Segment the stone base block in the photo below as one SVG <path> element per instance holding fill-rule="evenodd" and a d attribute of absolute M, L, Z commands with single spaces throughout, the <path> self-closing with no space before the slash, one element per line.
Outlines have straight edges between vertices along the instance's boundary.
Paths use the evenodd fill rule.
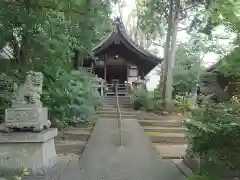
<path fill-rule="evenodd" d="M 38 108 L 29 108 L 24 107 L 26 108 L 11 108 L 5 109 L 5 119 L 4 126 L 10 129 L 6 129 L 5 132 L 9 132 L 12 129 L 31 130 L 32 130 L 35 132 L 41 132 L 41 131 L 50 127 L 51 123 L 48 119 L 48 112 L 47 108 L 38 107 Z M 1 131 L 4 132 L 4 131 L 5 130 Z"/>
<path fill-rule="evenodd" d="M 4 133 L 0 133 L 0 174 L 5 174 L 14 172 L 18 172 L 27 167 L 29 171 L 35 174 L 45 172 L 49 168 L 55 165 L 57 158 L 56 152 L 55 150 L 54 139 L 57 135 L 57 129 L 53 128 L 50 128 L 39 133 L 25 132 Z"/>

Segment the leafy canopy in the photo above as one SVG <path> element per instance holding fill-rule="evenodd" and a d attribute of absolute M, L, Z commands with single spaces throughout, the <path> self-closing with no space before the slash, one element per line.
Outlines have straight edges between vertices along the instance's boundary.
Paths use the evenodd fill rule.
<path fill-rule="evenodd" d="M 91 51 L 94 44 L 111 29 L 110 22 L 111 7 L 112 1 L 110 0 L 103 1 L 87 0 L 54 0 L 1 0 L 0 4 L 0 47 L 1 49 L 7 45 L 12 49 L 12 59 L 2 61 L 6 66 L 1 71 L 8 75 L 13 81 L 19 83 L 23 81 L 28 70 L 41 71 L 44 75 L 44 91 L 42 99 L 45 105 L 49 108 L 51 120 L 57 119 L 65 124 L 71 123 L 75 119 L 84 119 L 93 112 L 97 104 L 98 95 L 91 75 L 72 71 L 73 67 L 73 61 L 75 57 L 75 52 L 78 51 L 82 60 L 91 55 Z M 10 105 L 9 99 L 2 100 L 1 96 L 0 107 L 3 109 Z M 6 91 L 1 86 L 1 93 L 11 98 L 11 93 L 6 94 Z"/>

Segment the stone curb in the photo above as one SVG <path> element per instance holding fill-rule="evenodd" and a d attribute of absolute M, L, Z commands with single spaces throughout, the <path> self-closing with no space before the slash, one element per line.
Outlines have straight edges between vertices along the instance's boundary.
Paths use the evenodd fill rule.
<path fill-rule="evenodd" d="M 187 177 L 188 177 L 194 174 L 191 169 L 186 166 L 182 159 L 172 159 L 172 161 L 181 172 Z"/>

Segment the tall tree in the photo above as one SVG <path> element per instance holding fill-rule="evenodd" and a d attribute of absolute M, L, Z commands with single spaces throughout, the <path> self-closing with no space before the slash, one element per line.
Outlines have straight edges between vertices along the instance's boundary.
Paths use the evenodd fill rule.
<path fill-rule="evenodd" d="M 22 79 L 25 72 L 30 70 L 43 72 L 45 78 L 43 88 L 42 101 L 49 109 L 50 119 L 57 119 L 64 122 L 73 122 L 73 116 L 79 115 L 78 117 L 88 114 L 89 110 L 93 110 L 97 99 L 95 89 L 92 85 L 92 75 L 81 73 L 73 70 L 73 65 L 72 61 L 74 56 L 74 52 L 78 51 L 82 60 L 91 53 L 93 44 L 108 32 L 111 29 L 110 22 L 112 0 L 101 1 L 89 0 L 53 0 L 0 0 L 0 49 L 7 45 L 13 49 L 13 60 L 10 62 L 18 62 L 11 64 L 10 68 L 0 69 L 10 76 L 11 80 L 19 84 Z M 11 104 L 6 96 L 10 93 L 5 93 L 0 98 L 0 117 L 3 113 L 4 108 Z M 17 65 L 16 69 L 12 64 Z"/>
<path fill-rule="evenodd" d="M 195 8 L 198 2 L 194 2 L 175 0 L 166 1 L 164 0 L 153 0 L 145 2 L 141 2 L 142 7 L 143 7 L 139 17 L 142 21 L 142 27 L 150 38 L 153 34 L 158 34 L 159 40 L 165 38 L 164 45 L 164 61 L 162 65 L 161 85 L 163 88 L 163 95 L 165 102 L 165 109 L 171 109 L 172 101 L 172 92 L 173 76 L 172 70 L 174 66 L 175 56 L 176 49 L 177 35 L 179 28 L 179 24 L 181 21 L 186 19 L 186 12 L 190 9 Z M 163 32 L 166 31 L 166 33 Z"/>
<path fill-rule="evenodd" d="M 176 53 L 176 62 L 173 71 L 173 94 L 176 95 L 176 94 L 183 95 L 187 92 L 189 93 L 197 86 L 195 85 L 199 83 L 199 78 L 202 72 L 204 67 L 203 68 L 202 62 L 203 56 L 200 55 L 199 52 L 193 51 L 189 45 L 187 44 L 182 44 L 178 46 Z"/>
<path fill-rule="evenodd" d="M 207 1 L 203 0 L 183 0 L 185 1 L 171 0 L 168 1 L 164 0 L 151 0 L 149 1 L 141 1 L 140 3 L 141 9 L 138 17 L 141 21 L 141 27 L 147 35 L 152 40 L 154 44 L 160 44 L 160 46 L 164 46 L 164 61 L 162 65 L 161 85 L 163 88 L 163 96 L 165 100 L 165 107 L 169 110 L 168 106 L 172 107 L 171 106 L 172 98 L 172 87 L 173 83 L 172 78 L 172 70 L 174 66 L 176 46 L 176 38 L 179 31 L 183 30 L 181 27 L 184 27 L 184 30 L 192 31 L 204 33 L 210 35 L 216 26 L 220 24 L 221 15 L 225 23 L 223 24 L 228 24 L 226 20 L 229 16 L 233 17 L 234 21 L 237 25 L 236 18 L 236 13 L 233 13 L 233 8 L 237 2 L 228 0 L 226 4 L 226 2 L 221 0 Z M 227 8 L 222 6 L 222 4 L 230 5 Z M 232 24 L 231 28 L 236 29 Z M 226 13 L 223 11 L 226 10 Z"/>
<path fill-rule="evenodd" d="M 110 11 L 110 2 L 90 1 L 86 0 L 80 1 L 73 0 L 67 1 L 62 0 L 52 1 L 47 0 L 37 1 L 30 0 L 20 1 L 4 1 L 6 0 L 0 2 L 0 29 L 1 43 L 3 46 L 11 42 L 14 52 L 15 57 L 21 68 L 30 68 L 40 63 L 43 63 L 44 60 L 48 61 L 57 57 L 60 61 L 70 62 L 73 50 L 78 47 L 86 56 L 86 51 L 90 51 L 92 45 L 95 38 L 99 38 L 99 35 L 104 33 L 106 25 L 109 19 Z"/>

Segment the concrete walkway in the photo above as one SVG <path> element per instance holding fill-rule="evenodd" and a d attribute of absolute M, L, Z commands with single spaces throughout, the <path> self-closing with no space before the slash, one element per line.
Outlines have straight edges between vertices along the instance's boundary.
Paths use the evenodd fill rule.
<path fill-rule="evenodd" d="M 125 119 L 123 123 L 123 141 L 124 147 L 119 147 L 119 133 L 116 119 L 99 119 L 88 142 L 87 146 L 79 160 L 76 156 L 71 159 L 61 159 L 53 169 L 46 174 L 32 177 L 31 175 L 22 179 L 27 180 L 100 180 L 184 180 L 186 178 L 175 165 L 171 160 L 161 159 L 149 139 L 144 133 L 143 128 L 138 123 L 136 119 Z"/>
<path fill-rule="evenodd" d="M 119 147 L 119 132 L 117 126 L 117 121 L 114 119 L 99 119 L 97 123 L 90 139 L 80 159 L 78 169 L 75 161 L 73 162 L 74 166 L 61 175 L 60 180 L 64 180 L 68 179 L 75 180 L 180 180 L 185 179 L 184 175 L 181 173 L 171 160 L 166 160 L 160 159 L 148 137 L 144 134 L 144 130 L 138 123 L 136 119 L 125 119 L 123 125 L 123 141 L 124 147 Z"/>

